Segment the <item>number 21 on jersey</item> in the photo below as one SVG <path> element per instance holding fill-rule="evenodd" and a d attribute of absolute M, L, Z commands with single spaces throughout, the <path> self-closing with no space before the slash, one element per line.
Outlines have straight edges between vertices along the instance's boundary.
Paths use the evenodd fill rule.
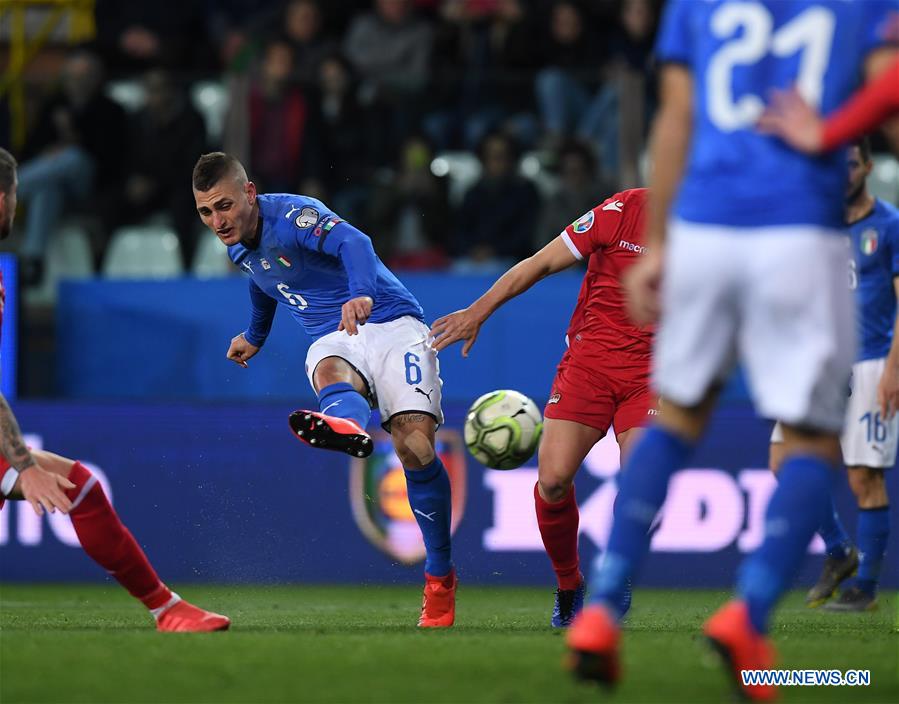
<path fill-rule="evenodd" d="M 825 7 L 811 6 L 776 30 L 771 12 L 764 6 L 753 1 L 723 5 L 711 17 L 711 31 L 714 36 L 725 41 L 711 57 L 706 76 L 707 109 L 710 121 L 721 131 L 728 132 L 749 127 L 755 123 L 763 111 L 763 97 L 750 93 L 735 98 L 733 88 L 733 73 L 736 68 L 753 66 L 769 55 L 783 59 L 800 52 L 797 87 L 804 100 L 818 108 L 822 99 L 824 76 L 828 66 L 835 27 L 834 13 Z"/>

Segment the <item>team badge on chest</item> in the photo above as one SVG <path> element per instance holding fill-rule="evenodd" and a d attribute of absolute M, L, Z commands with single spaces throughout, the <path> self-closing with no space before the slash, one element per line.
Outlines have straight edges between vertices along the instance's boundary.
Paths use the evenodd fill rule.
<path fill-rule="evenodd" d="M 877 250 L 878 244 L 878 232 L 873 229 L 867 229 L 860 235 L 860 251 L 864 254 L 869 256 L 874 254 Z"/>

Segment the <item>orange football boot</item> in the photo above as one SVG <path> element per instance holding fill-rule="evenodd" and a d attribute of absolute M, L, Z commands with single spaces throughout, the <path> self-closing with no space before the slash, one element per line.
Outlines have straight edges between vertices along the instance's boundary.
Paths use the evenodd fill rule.
<path fill-rule="evenodd" d="M 567 633 L 566 640 L 569 651 L 567 666 L 578 679 L 592 681 L 608 687 L 615 687 L 620 677 L 619 650 L 620 628 L 616 620 L 605 607 L 594 605 L 587 605 L 574 620 Z"/>
<path fill-rule="evenodd" d="M 458 581 L 454 568 L 447 576 L 437 577 L 425 573 L 426 580 L 423 595 L 421 613 L 418 623 L 418 627 L 429 628 L 449 627 L 453 625 L 455 613 L 455 598 Z"/>
<path fill-rule="evenodd" d="M 341 451 L 354 457 L 367 458 L 374 451 L 371 436 L 353 420 L 326 415 L 317 411 L 297 410 L 289 415 L 289 426 L 298 439 L 313 447 Z"/>
<path fill-rule="evenodd" d="M 748 608 L 744 601 L 733 600 L 721 607 L 705 624 L 703 628 L 704 633 L 726 664 L 728 673 L 735 685 L 738 693 L 752 701 L 771 701 L 777 698 L 777 688 L 773 685 L 744 685 L 741 676 L 742 670 L 761 670 L 775 668 L 776 654 L 773 646 L 767 638 L 756 631 L 750 622 Z"/>
<path fill-rule="evenodd" d="M 228 629 L 230 625 L 230 619 L 225 616 L 204 610 L 181 599 L 162 613 L 159 617 L 157 623 L 157 630 L 161 632 L 202 632 L 223 631 Z"/>

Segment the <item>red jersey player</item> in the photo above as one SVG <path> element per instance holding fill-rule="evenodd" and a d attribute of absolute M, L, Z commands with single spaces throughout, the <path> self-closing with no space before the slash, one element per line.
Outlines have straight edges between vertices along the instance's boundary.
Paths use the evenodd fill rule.
<path fill-rule="evenodd" d="M 642 237 L 647 190 L 637 188 L 615 194 L 567 227 L 559 236 L 534 255 L 511 268 L 484 295 L 467 308 L 436 320 L 431 329 L 437 351 L 463 339 L 462 355 L 467 357 L 481 326 L 500 305 L 530 288 L 533 284 L 586 258 L 589 263 L 567 333 L 568 348 L 560 362 L 544 414 L 546 419 L 538 457 L 538 481 L 534 491 L 537 520 L 543 541 L 557 576 L 556 600 L 551 622 L 554 627 L 566 627 L 583 605 L 584 581 L 579 568 L 577 545 L 579 515 L 572 481 L 587 454 L 613 425 L 621 451 L 625 454 L 657 402 L 648 386 L 652 331 L 631 323 L 619 277 L 643 254 Z"/>
<path fill-rule="evenodd" d="M 227 617 L 200 609 L 183 600 L 162 583 L 137 542 L 120 520 L 96 478 L 83 464 L 45 451 L 28 450 L 14 415 L 4 397 L 0 393 L 0 509 L 7 498 L 28 501 L 38 515 L 58 510 L 69 515 L 78 538 L 85 552 L 114 577 L 154 615 L 158 631 L 196 632 L 226 630 L 231 622 Z M 17 184 L 15 160 L 10 153 L 0 147 L 0 240 L 9 235 L 15 213 Z M 0 321 L 6 293 L 0 276 Z"/>

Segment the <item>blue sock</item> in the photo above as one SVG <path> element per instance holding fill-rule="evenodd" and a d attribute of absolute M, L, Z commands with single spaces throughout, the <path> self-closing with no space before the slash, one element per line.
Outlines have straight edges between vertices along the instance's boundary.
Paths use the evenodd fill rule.
<path fill-rule="evenodd" d="M 438 455 L 431 464 L 419 470 L 405 470 L 408 499 L 423 536 L 426 550 L 425 573 L 434 576 L 447 576 L 453 568 L 451 558 L 451 516 L 452 506 L 450 480 L 441 460 Z"/>
<path fill-rule="evenodd" d="M 857 545 L 859 552 L 859 566 L 855 585 L 872 596 L 876 593 L 881 567 L 889 536 L 890 525 L 889 516 L 889 506 L 869 509 L 860 509 L 857 525 Z"/>
<path fill-rule="evenodd" d="M 825 543 L 826 553 L 829 557 L 840 559 L 845 558 L 852 546 L 851 541 L 842 524 L 833 502 L 832 493 L 829 502 L 829 507 L 826 513 L 824 521 L 817 531 Z"/>
<path fill-rule="evenodd" d="M 607 549 L 594 563 L 590 587 L 591 603 L 600 603 L 617 613 L 620 619 L 622 607 L 627 603 L 627 594 L 630 584 L 648 550 L 650 540 L 649 529 L 666 496 L 670 477 L 685 463 L 693 449 L 694 445 L 660 426 L 651 426 L 632 451 L 620 475 L 620 491 L 616 500 L 613 525 Z"/>
<path fill-rule="evenodd" d="M 350 419 L 355 421 L 364 429 L 367 425 L 371 416 L 371 407 L 363 395 L 356 391 L 352 384 L 344 382 L 338 382 L 322 388 L 318 395 L 320 412 L 337 417 Z"/>
<path fill-rule="evenodd" d="M 784 461 L 779 474 L 777 486 L 768 504 L 765 520 L 765 537 L 761 546 L 743 562 L 739 572 L 737 592 L 747 602 L 751 624 L 760 633 L 766 633 L 769 613 L 781 595 L 789 586 L 802 561 L 811 539 L 823 520 L 831 504 L 830 493 L 831 467 L 824 459 L 808 455 L 794 455 Z"/>

